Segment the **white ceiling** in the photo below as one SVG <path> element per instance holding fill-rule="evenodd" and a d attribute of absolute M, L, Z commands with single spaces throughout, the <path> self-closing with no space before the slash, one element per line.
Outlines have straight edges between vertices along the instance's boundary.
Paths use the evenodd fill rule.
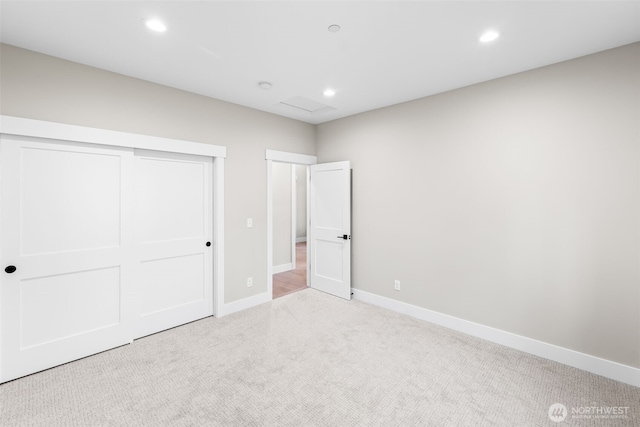
<path fill-rule="evenodd" d="M 0 1 L 0 41 L 35 51 L 315 124 L 461 87 L 635 42 L 640 40 L 640 1 L 280 1 L 48 1 Z M 299 97 L 309 105 L 321 103 L 331 107 L 312 113 L 282 104 Z M 162 19 L 169 29 L 164 33 L 153 33 L 142 24 L 144 20 L 153 17 Z M 478 37 L 488 28 L 501 32 L 500 39 L 485 45 L 479 42 Z M 274 86 L 269 91 L 258 88 L 259 81 L 270 81 Z M 333 98 L 325 98 L 322 93 L 329 86 L 337 91 Z M 331 33 L 326 29 L 333 24 L 341 25 L 341 32 Z"/>

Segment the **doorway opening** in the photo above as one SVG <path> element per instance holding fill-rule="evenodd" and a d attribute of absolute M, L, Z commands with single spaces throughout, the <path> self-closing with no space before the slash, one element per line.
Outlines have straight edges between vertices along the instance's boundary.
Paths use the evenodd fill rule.
<path fill-rule="evenodd" d="M 273 230 L 272 249 L 273 253 L 272 266 L 272 295 L 273 299 L 308 288 L 307 271 L 307 212 L 308 204 L 307 200 L 308 188 L 308 166 L 288 163 L 273 162 L 272 169 L 272 224 Z"/>
<path fill-rule="evenodd" d="M 307 241 L 296 243 L 296 269 L 291 270 L 284 272 L 273 274 L 273 289 L 272 298 L 274 299 L 308 288 L 306 271 L 307 267 Z"/>
<path fill-rule="evenodd" d="M 305 166 L 307 170 L 306 185 L 308 195 L 306 206 L 307 217 L 305 223 L 307 227 L 308 260 L 306 264 L 307 286 L 347 300 L 351 299 L 351 168 L 350 161 L 345 161 L 317 164 L 317 158 L 313 156 L 272 150 L 266 150 L 265 156 L 267 163 L 267 295 L 269 300 L 273 300 L 273 276 L 278 273 L 295 269 L 295 239 L 290 237 L 290 253 L 291 265 L 278 272 L 280 264 L 274 261 L 274 245 L 276 231 L 274 225 L 274 208 L 282 205 L 274 203 L 274 165 L 281 163 Z M 289 221 L 290 230 L 294 229 L 293 221 Z M 289 236 L 296 236 L 295 231 L 291 231 Z M 291 207 L 292 217 L 296 214 Z"/>

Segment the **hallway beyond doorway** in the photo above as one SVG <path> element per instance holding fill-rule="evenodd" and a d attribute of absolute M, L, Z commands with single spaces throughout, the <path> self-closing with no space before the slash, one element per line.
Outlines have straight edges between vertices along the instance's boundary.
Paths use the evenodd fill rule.
<path fill-rule="evenodd" d="M 307 272 L 307 249 L 306 242 L 296 243 L 296 269 L 287 271 L 273 275 L 273 299 L 307 288 L 307 280 L 306 276 Z"/>

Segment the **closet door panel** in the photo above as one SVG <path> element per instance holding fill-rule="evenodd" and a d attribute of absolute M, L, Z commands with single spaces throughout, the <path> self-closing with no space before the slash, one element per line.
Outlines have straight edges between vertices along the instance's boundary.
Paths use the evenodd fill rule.
<path fill-rule="evenodd" d="M 213 262 L 213 247 L 206 242 L 212 242 L 212 191 L 211 187 L 212 159 L 207 157 L 147 151 L 135 152 L 135 233 L 136 253 L 139 261 L 135 291 L 137 299 L 137 319 L 135 323 L 135 337 L 143 336 L 208 316 L 213 314 L 212 278 Z"/>
<path fill-rule="evenodd" d="M 4 270 L 0 284 L 0 321 L 1 339 L 0 378 L 5 381 L 121 345 L 130 341 L 131 331 L 127 322 L 129 314 L 123 301 L 130 285 L 132 259 L 127 258 L 127 223 L 131 223 L 131 202 L 124 188 L 132 186 L 133 151 L 85 144 L 1 135 L 0 139 L 2 212 L 0 220 L 2 239 L 0 250 Z M 16 271 L 9 273 L 8 266 L 14 266 Z"/>

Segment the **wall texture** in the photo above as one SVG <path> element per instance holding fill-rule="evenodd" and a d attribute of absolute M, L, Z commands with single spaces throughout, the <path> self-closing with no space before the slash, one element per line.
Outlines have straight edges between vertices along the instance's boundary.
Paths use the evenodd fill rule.
<path fill-rule="evenodd" d="M 574 60 L 319 125 L 317 147 L 319 162 L 351 160 L 353 169 L 353 283 L 355 288 L 634 367 L 640 367 L 640 226 L 640 42 Z M 402 291 L 394 291 L 393 279 L 402 281 Z"/>
<path fill-rule="evenodd" d="M 221 145 L 227 147 L 225 178 L 225 303 L 266 292 L 267 259 L 266 252 L 266 172 L 265 149 L 269 149 L 315 155 L 315 127 L 308 124 L 225 102 L 67 61 L 7 45 L 0 45 L 0 114 L 77 125 Z M 254 280 L 253 288 L 246 288 L 246 278 L 252 276 Z M 254 228 L 246 228 L 247 217 L 253 217 Z"/>
<path fill-rule="evenodd" d="M 302 238 L 306 239 L 307 235 L 307 171 L 308 167 L 304 165 L 296 165 L 296 192 L 297 190 L 296 199 L 296 238 Z"/>
<path fill-rule="evenodd" d="M 292 191 L 292 164 L 273 162 L 273 229 L 273 266 L 278 266 L 291 263 L 292 261 Z"/>

